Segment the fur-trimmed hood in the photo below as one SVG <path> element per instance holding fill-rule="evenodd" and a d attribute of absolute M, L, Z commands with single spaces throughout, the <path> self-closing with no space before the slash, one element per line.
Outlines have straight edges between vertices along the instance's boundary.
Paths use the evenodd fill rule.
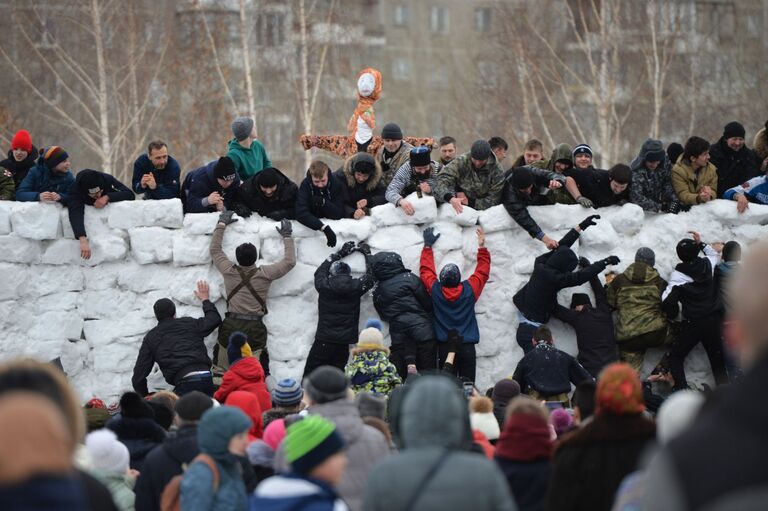
<path fill-rule="evenodd" d="M 342 170 L 348 187 L 352 188 L 356 186 L 357 184 L 353 174 L 353 166 L 359 160 L 357 159 L 367 160 L 375 166 L 374 172 L 366 182 L 365 185 L 367 191 L 373 191 L 378 185 L 381 180 L 383 172 L 380 162 L 369 153 L 356 153 L 348 158 L 344 163 Z"/>
<path fill-rule="evenodd" d="M 753 146 L 754 144 L 754 149 L 761 161 L 768 157 L 768 120 L 765 127 L 759 130 L 755 136 Z"/>

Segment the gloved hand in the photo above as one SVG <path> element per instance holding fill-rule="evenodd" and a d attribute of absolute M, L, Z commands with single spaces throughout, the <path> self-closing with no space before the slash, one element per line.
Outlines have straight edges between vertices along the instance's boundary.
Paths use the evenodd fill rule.
<path fill-rule="evenodd" d="M 605 266 L 614 265 L 618 264 L 620 261 L 619 257 L 614 255 L 605 258 L 600 262 L 605 264 Z"/>
<path fill-rule="evenodd" d="M 672 214 L 678 214 L 681 210 L 681 204 L 679 201 L 675 200 L 670 203 L 668 208 L 668 212 Z"/>
<path fill-rule="evenodd" d="M 251 216 L 252 215 L 252 211 L 246 206 L 242 204 L 238 203 L 236 203 L 232 208 L 233 211 L 239 216 L 243 218 L 247 218 Z"/>
<path fill-rule="evenodd" d="M 432 247 L 439 238 L 441 233 L 434 234 L 434 227 L 428 227 L 423 231 L 424 247 Z"/>
<path fill-rule="evenodd" d="M 322 230 L 325 235 L 327 239 L 327 246 L 331 247 L 335 247 L 337 242 L 337 238 L 334 232 L 331 228 L 330 226 L 326 225 Z"/>
<path fill-rule="evenodd" d="M 280 221 L 286 217 L 286 210 L 277 210 L 267 214 L 266 217 L 272 220 L 279 221 Z"/>
<path fill-rule="evenodd" d="M 593 202 L 589 199 L 583 196 L 580 196 L 577 200 L 578 203 L 582 206 L 586 208 L 593 208 L 594 206 Z"/>
<path fill-rule="evenodd" d="M 356 249 L 358 251 L 364 255 L 366 256 L 370 256 L 371 254 L 371 248 L 366 242 L 362 241 L 358 243 Z"/>
<path fill-rule="evenodd" d="M 581 268 L 585 268 L 589 266 L 590 266 L 591 263 L 587 258 L 583 257 L 579 257 L 578 262 L 578 266 Z"/>
<path fill-rule="evenodd" d="M 289 220 L 283 219 L 281 223 L 280 227 L 275 227 L 277 231 L 282 237 L 286 238 L 292 236 L 292 225 Z"/>
<path fill-rule="evenodd" d="M 347 241 L 349 242 L 344 243 L 341 248 L 338 252 L 338 255 L 342 258 L 347 256 L 354 252 L 355 248 L 355 242 L 351 241 Z"/>
<path fill-rule="evenodd" d="M 460 347 L 463 340 L 462 336 L 455 330 L 449 330 L 447 337 L 447 344 L 448 352 L 458 353 Z"/>
<path fill-rule="evenodd" d="M 585 219 L 580 223 L 578 225 L 581 229 L 582 231 L 586 229 L 590 226 L 592 226 L 596 225 L 595 219 L 599 219 L 602 217 L 599 215 L 591 215 Z"/>
<path fill-rule="evenodd" d="M 321 195 L 313 195 L 312 198 L 312 205 L 314 209 L 318 209 L 323 207 L 325 203 L 325 198 Z"/>
<path fill-rule="evenodd" d="M 453 364 L 448 362 L 445 362 L 441 371 L 443 373 L 451 375 L 455 375 L 455 369 Z"/>
<path fill-rule="evenodd" d="M 225 223 L 223 224 L 228 225 L 238 221 L 238 220 L 232 218 L 235 212 L 231 210 L 225 210 L 220 214 L 218 222 Z"/>

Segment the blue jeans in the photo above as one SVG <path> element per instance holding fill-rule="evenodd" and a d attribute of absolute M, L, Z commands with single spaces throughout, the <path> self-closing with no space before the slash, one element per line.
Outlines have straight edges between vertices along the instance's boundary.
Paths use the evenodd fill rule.
<path fill-rule="evenodd" d="M 183 395 L 193 391 L 199 391 L 207 395 L 212 397 L 215 391 L 212 376 L 209 372 L 209 374 L 194 375 L 189 377 L 183 378 L 174 389 L 174 393 L 178 396 L 183 396 Z"/>

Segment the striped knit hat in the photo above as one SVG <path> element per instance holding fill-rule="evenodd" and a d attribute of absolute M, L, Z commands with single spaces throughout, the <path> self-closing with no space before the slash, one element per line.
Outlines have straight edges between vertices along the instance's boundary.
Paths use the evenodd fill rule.
<path fill-rule="evenodd" d="M 284 441 L 286 457 L 294 472 L 301 474 L 307 474 L 330 457 L 344 449 L 344 441 L 337 431 L 333 423 L 317 415 L 311 415 L 289 426 L 286 437 Z"/>
<path fill-rule="evenodd" d="M 286 378 L 279 381 L 275 387 L 271 390 L 271 399 L 274 407 L 288 407 L 298 405 L 303 396 L 303 390 L 297 381 L 291 378 Z"/>
<path fill-rule="evenodd" d="M 57 165 L 63 162 L 69 158 L 68 154 L 62 147 L 58 146 L 50 146 L 45 148 L 42 154 L 45 165 L 50 169 L 54 169 Z"/>
<path fill-rule="evenodd" d="M 593 152 L 591 148 L 588 144 L 583 143 L 578 145 L 573 149 L 572 156 L 574 157 L 578 154 L 588 154 L 592 159 L 593 155 Z"/>

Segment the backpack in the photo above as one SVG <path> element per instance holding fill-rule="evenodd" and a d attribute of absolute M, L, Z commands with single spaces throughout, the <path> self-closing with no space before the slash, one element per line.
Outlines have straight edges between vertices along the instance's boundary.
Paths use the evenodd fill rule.
<path fill-rule="evenodd" d="M 181 511 L 180 495 L 181 489 L 181 484 L 184 474 L 183 473 L 173 477 L 164 488 L 161 495 L 160 504 L 161 511 Z M 218 491 L 220 478 L 217 466 L 215 460 L 210 456 L 206 454 L 200 453 L 189 463 L 201 462 L 208 466 L 213 475 L 213 488 L 215 494 Z"/>

